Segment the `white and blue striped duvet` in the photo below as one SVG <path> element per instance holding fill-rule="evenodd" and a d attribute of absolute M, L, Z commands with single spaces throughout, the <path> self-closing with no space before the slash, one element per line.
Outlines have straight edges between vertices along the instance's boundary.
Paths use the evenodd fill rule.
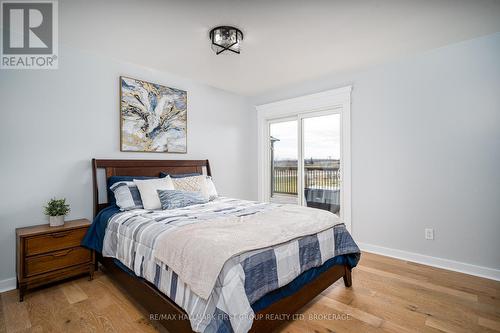
<path fill-rule="evenodd" d="M 140 209 L 115 214 L 109 221 L 105 235 L 103 251 L 104 256 L 116 258 L 133 271 L 137 276 L 145 278 L 187 312 L 194 331 L 210 333 L 215 332 L 246 332 L 251 328 L 254 313 L 250 305 L 266 294 L 287 284 L 308 269 L 319 266 L 335 256 L 360 252 L 342 223 L 319 233 L 304 237 L 272 247 L 248 252 L 234 257 L 227 261 L 218 277 L 216 284 L 209 298 L 205 300 L 198 296 L 170 269 L 153 257 L 153 251 L 158 236 L 183 225 L 205 221 L 223 216 L 241 216 L 258 213 L 275 207 L 278 205 L 225 198 L 219 198 L 212 202 L 177 209 L 160 211 L 151 211 Z"/>

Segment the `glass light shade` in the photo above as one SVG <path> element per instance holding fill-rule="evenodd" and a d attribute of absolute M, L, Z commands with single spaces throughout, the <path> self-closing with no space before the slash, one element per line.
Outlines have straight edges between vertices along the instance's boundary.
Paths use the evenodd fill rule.
<path fill-rule="evenodd" d="M 233 27 L 227 26 L 222 26 L 214 28 L 210 31 L 210 38 L 212 42 L 211 46 L 215 53 L 219 54 L 227 50 L 236 53 L 240 53 L 240 43 L 243 38 L 243 33 L 238 29 Z"/>

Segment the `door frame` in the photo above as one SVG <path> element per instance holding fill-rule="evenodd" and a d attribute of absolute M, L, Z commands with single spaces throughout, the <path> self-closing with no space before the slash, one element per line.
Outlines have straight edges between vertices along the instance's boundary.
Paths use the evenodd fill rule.
<path fill-rule="evenodd" d="M 261 105 L 257 106 L 258 136 L 258 197 L 260 201 L 269 201 L 270 193 L 268 181 L 270 177 L 269 163 L 270 157 L 269 137 L 269 121 L 298 119 L 298 154 L 302 157 L 303 145 L 303 139 L 301 135 L 302 119 L 309 116 L 337 113 L 336 110 L 340 110 L 341 126 L 341 175 L 342 179 L 341 194 L 341 218 L 346 225 L 347 229 L 352 232 L 351 213 L 351 135 L 350 114 L 352 85 L 318 93 Z M 298 164 L 298 190 L 303 188 L 302 170 L 304 162 L 299 159 Z M 299 203 L 303 202 L 302 194 L 299 198 Z"/>

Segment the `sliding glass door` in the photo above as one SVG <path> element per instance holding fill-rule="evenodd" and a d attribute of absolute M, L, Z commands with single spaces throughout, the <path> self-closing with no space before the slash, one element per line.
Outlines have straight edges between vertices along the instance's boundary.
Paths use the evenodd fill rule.
<path fill-rule="evenodd" d="M 341 215 L 341 186 L 342 182 L 341 171 L 341 114 L 333 110 L 319 113 L 308 113 L 300 114 L 291 118 L 276 119 L 268 122 L 269 130 L 269 158 L 270 177 L 269 181 L 271 202 L 297 204 L 326 210 Z"/>
<path fill-rule="evenodd" d="M 304 204 L 311 207 L 327 210 L 340 215 L 340 192 L 341 188 L 340 165 L 341 154 L 340 143 L 340 113 L 305 117 L 302 118 L 303 157 L 304 200 Z"/>

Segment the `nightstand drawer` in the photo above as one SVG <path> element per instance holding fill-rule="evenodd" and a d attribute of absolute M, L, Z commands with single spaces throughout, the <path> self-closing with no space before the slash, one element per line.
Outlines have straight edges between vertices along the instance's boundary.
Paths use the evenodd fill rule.
<path fill-rule="evenodd" d="M 26 256 L 30 256 L 49 252 L 63 249 L 73 247 L 79 246 L 88 228 L 79 228 L 81 229 L 68 230 L 56 232 L 48 234 L 39 235 L 26 238 L 25 245 L 25 250 Z"/>
<path fill-rule="evenodd" d="M 25 265 L 25 276 L 27 277 L 48 272 L 67 267 L 85 263 L 91 263 L 92 259 L 91 251 L 82 247 L 76 247 L 37 256 L 26 258 Z"/>

